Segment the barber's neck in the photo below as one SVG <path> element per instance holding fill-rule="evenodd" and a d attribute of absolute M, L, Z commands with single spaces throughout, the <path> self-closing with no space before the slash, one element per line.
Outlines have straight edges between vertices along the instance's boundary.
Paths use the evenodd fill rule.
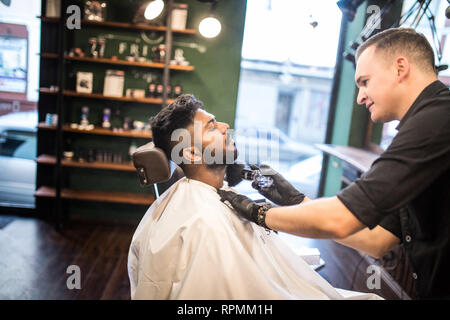
<path fill-rule="evenodd" d="M 219 189 L 223 186 L 223 182 L 225 173 L 225 166 L 218 166 L 212 167 L 205 164 L 189 164 L 185 165 L 183 169 L 186 177 L 190 179 L 197 180 Z"/>
<path fill-rule="evenodd" d="M 438 79 L 436 75 L 429 73 L 416 73 L 414 77 L 411 77 L 409 82 L 404 88 L 405 93 L 403 95 L 403 100 L 399 109 L 397 119 L 401 120 L 405 115 L 417 98 L 425 88 Z"/>

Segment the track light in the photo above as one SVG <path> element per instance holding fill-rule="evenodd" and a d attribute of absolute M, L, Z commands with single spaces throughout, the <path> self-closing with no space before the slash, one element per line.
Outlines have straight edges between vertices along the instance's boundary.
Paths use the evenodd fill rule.
<path fill-rule="evenodd" d="M 146 8 L 144 14 L 145 19 L 150 20 L 152 20 L 158 17 L 162 12 L 164 8 L 164 4 L 165 5 L 163 0 L 155 0 L 148 3 Z"/>
<path fill-rule="evenodd" d="M 215 17 L 211 16 L 205 18 L 200 22 L 199 27 L 199 31 L 201 35 L 207 38 L 213 38 L 217 36 L 220 32 L 221 30 L 221 23 Z"/>
<path fill-rule="evenodd" d="M 166 6 L 163 0 L 151 0 L 145 2 L 139 6 L 139 9 L 137 10 L 133 20 L 134 23 L 141 23 L 160 24 L 164 24 L 164 19 L 166 12 Z"/>
<path fill-rule="evenodd" d="M 215 10 L 218 0 L 200 0 L 198 1 L 205 2 L 209 2 L 211 3 L 211 7 L 209 15 L 202 20 L 199 25 L 199 31 L 202 36 L 206 38 L 213 38 L 217 36 L 221 31 L 221 25 L 220 21 L 216 18 L 214 14 Z"/>

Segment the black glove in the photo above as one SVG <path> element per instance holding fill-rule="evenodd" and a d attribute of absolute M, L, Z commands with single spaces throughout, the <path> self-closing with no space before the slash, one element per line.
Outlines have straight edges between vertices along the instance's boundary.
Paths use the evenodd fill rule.
<path fill-rule="evenodd" d="M 259 169 L 256 165 L 251 165 L 252 170 L 260 170 L 263 175 L 272 178 L 273 182 L 270 187 L 264 187 L 260 186 L 256 180 L 252 182 L 252 187 L 265 197 L 276 204 L 282 206 L 286 206 L 299 204 L 305 199 L 305 195 L 297 190 L 285 179 L 276 171 L 269 166 L 263 164 Z"/>
<path fill-rule="evenodd" d="M 266 226 L 265 221 L 265 213 L 271 206 L 267 204 L 259 204 L 253 201 L 249 198 L 243 195 L 236 193 L 232 191 L 227 191 L 218 189 L 217 191 L 221 198 L 221 202 L 228 201 L 238 214 L 246 219 L 264 227 L 270 229 Z"/>

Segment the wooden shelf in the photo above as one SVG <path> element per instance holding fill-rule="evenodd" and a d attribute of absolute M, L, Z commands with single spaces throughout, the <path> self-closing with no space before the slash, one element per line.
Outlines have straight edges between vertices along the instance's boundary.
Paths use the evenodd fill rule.
<path fill-rule="evenodd" d="M 56 126 L 50 125 L 45 124 L 47 123 L 41 122 L 39 124 L 38 122 L 37 128 L 43 130 L 56 130 Z"/>
<path fill-rule="evenodd" d="M 55 17 L 51 17 L 37 16 L 37 18 L 41 19 L 42 22 L 49 23 L 56 23 L 60 22 L 60 18 Z"/>
<path fill-rule="evenodd" d="M 107 135 L 116 136 L 129 137 L 140 138 L 151 139 L 152 137 L 151 132 L 129 131 L 118 132 L 114 132 L 108 129 L 105 129 L 100 127 L 96 127 L 92 130 L 83 130 L 71 128 L 67 123 L 62 126 L 62 131 L 67 132 L 82 133 L 86 134 Z M 42 122 L 38 124 L 37 128 L 43 130 L 56 130 L 56 126 L 50 126 Z"/>
<path fill-rule="evenodd" d="M 96 169 L 114 170 L 121 171 L 128 171 L 133 172 L 136 170 L 131 163 L 121 163 L 123 164 L 100 162 L 81 162 L 65 159 L 61 159 L 61 165 L 67 167 L 74 167 Z M 47 155 L 44 154 L 37 157 L 35 161 L 39 164 L 48 165 L 56 165 L 56 160 L 57 160 L 55 156 Z"/>
<path fill-rule="evenodd" d="M 78 61 L 96 63 L 100 63 L 117 65 L 130 66 L 163 69 L 164 67 L 164 63 L 145 62 L 141 62 L 122 60 L 116 60 L 105 58 L 80 57 L 79 57 L 65 56 L 64 59 L 71 61 Z M 169 69 L 173 70 L 188 71 L 193 71 L 195 66 L 169 65 Z"/>
<path fill-rule="evenodd" d="M 49 88 L 39 88 L 38 92 L 42 94 L 55 95 L 60 91 L 58 90 L 52 90 Z"/>
<path fill-rule="evenodd" d="M 81 24 L 86 26 L 103 27 L 126 29 L 146 31 L 153 31 L 164 32 L 168 29 L 164 26 L 159 26 L 143 24 L 135 24 L 119 22 L 105 21 L 102 22 L 98 21 L 94 21 L 82 19 Z M 182 34 L 196 34 L 196 30 L 192 29 L 173 29 L 172 32 Z M 60 18 L 53 18 L 38 16 L 38 17 L 42 22 L 51 23 L 58 23 L 60 20 Z"/>
<path fill-rule="evenodd" d="M 56 53 L 44 53 L 46 52 L 42 53 L 42 52 L 39 54 L 41 58 L 56 59 L 58 59 L 58 54 Z"/>
<path fill-rule="evenodd" d="M 135 24 L 119 22 L 105 21 L 101 22 L 97 21 L 86 20 L 82 20 L 81 23 L 83 25 L 90 26 L 105 27 L 109 27 L 123 29 L 128 29 L 146 31 L 155 31 L 164 32 L 168 29 L 164 26 L 159 26 L 143 24 Z M 196 30 L 192 29 L 172 29 L 172 33 L 189 34 L 196 34 Z"/>
<path fill-rule="evenodd" d="M 163 99 L 159 98 L 137 98 L 122 96 L 123 97 L 104 96 L 103 94 L 95 93 L 87 94 L 89 93 L 80 93 L 73 91 L 66 90 L 62 92 L 64 96 L 84 98 L 91 99 L 95 99 L 108 100 L 126 102 L 131 102 L 151 104 L 161 105 L 163 103 Z M 56 95 L 58 92 L 58 90 L 51 90 L 48 88 L 39 88 L 39 93 L 41 94 Z M 175 101 L 175 99 L 168 99 L 167 102 L 169 104 Z"/>
<path fill-rule="evenodd" d="M 63 199 L 82 200 L 87 201 L 106 202 L 121 203 L 143 205 L 151 205 L 154 201 L 154 196 L 150 194 L 139 194 L 133 193 L 113 192 L 104 191 L 86 190 L 79 190 L 67 189 L 63 188 L 61 191 L 61 196 Z M 42 186 L 35 192 L 34 196 L 38 198 L 56 198 L 56 189 L 52 187 Z"/>
<path fill-rule="evenodd" d="M 151 104 L 162 104 L 163 100 L 159 98 L 144 98 L 122 97 L 117 97 L 105 96 L 101 94 L 97 93 L 93 93 L 89 94 L 85 93 L 80 93 L 73 91 L 64 91 L 63 94 L 65 96 L 78 97 L 82 98 L 97 99 L 108 100 L 128 102 L 146 103 Z M 169 104 L 175 101 L 174 99 L 168 99 L 167 102 Z"/>

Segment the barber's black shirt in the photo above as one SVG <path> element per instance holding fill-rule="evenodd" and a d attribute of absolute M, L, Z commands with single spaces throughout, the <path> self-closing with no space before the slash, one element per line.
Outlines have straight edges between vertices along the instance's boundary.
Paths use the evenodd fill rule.
<path fill-rule="evenodd" d="M 369 171 L 354 183 L 338 193 L 338 197 L 351 212 L 364 224 L 370 228 L 380 225 L 398 237 L 405 247 L 413 273 L 418 298 L 450 298 L 450 128 L 450 91 L 441 81 L 435 81 L 422 91 L 398 125 L 398 133 L 388 148 L 372 165 Z"/>

